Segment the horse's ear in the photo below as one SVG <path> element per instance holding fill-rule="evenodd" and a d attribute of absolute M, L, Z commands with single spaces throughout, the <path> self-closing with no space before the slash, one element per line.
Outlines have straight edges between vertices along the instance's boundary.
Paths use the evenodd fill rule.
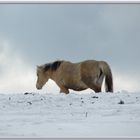
<path fill-rule="evenodd" d="M 36 65 L 37 69 L 41 69 L 41 67 L 37 65 L 37 67 Z"/>

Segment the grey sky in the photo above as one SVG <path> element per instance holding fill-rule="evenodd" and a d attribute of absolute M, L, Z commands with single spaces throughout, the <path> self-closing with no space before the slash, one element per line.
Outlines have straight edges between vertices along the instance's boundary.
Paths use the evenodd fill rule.
<path fill-rule="evenodd" d="M 56 60 L 57 59 L 64 59 L 76 62 L 87 59 L 91 59 L 104 60 L 108 62 L 111 66 L 112 70 L 121 75 L 127 75 L 129 79 L 133 79 L 137 84 L 140 77 L 139 73 L 140 69 L 140 4 L 10 4 L 0 4 L 0 40 L 8 40 L 11 44 L 12 49 L 20 53 L 27 62 L 33 67 L 37 64 L 40 64 Z M 12 53 L 11 56 L 7 57 L 12 57 Z"/>

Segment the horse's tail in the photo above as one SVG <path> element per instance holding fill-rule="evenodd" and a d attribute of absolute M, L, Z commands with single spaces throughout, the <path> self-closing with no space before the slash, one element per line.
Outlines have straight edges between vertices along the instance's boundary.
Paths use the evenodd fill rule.
<path fill-rule="evenodd" d="M 113 78 L 111 70 L 109 66 L 106 62 L 102 61 L 100 63 L 100 68 L 103 73 L 105 77 L 105 88 L 106 92 L 113 92 Z"/>

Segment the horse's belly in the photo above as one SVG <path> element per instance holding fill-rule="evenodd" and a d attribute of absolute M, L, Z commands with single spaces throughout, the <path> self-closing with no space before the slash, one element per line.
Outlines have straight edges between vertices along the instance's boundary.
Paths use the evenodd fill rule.
<path fill-rule="evenodd" d="M 69 85 L 69 89 L 72 89 L 78 91 L 84 90 L 88 88 L 83 82 L 81 82 L 77 83 L 78 84 L 74 83 L 76 84 L 72 83 Z"/>

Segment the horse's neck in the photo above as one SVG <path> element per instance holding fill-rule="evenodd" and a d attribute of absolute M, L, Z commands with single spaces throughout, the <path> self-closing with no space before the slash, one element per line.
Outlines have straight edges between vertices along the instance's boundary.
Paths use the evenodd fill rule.
<path fill-rule="evenodd" d="M 49 73 L 49 77 L 50 79 L 55 81 L 56 79 L 57 70 L 55 71 L 50 71 Z"/>

